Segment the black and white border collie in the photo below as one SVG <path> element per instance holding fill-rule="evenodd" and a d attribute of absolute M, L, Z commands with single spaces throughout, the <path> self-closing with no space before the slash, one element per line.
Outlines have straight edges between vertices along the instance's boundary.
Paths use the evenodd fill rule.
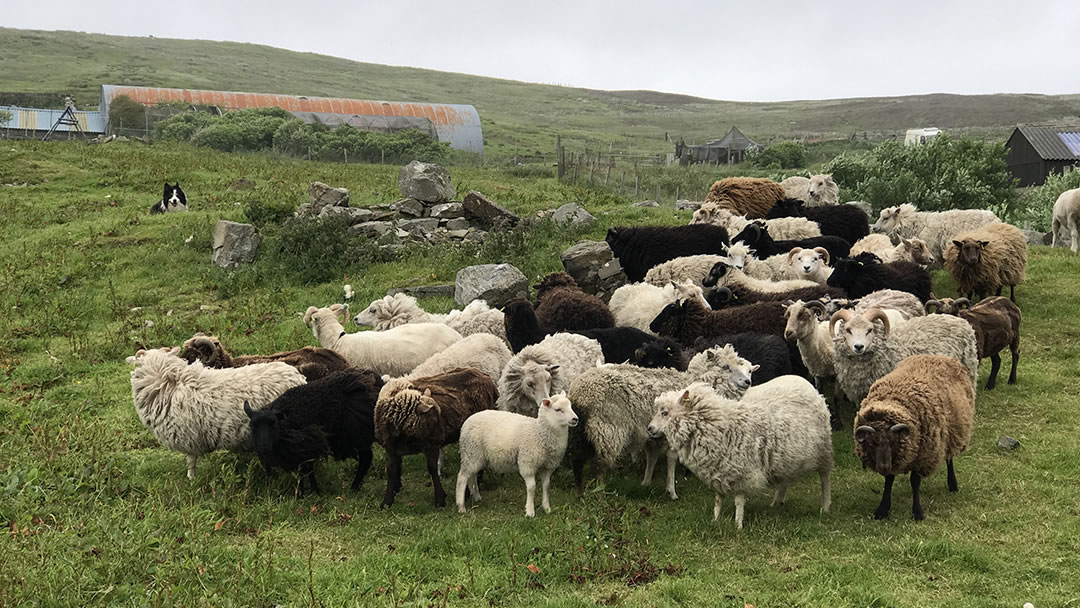
<path fill-rule="evenodd" d="M 188 210 L 186 196 L 178 182 L 174 186 L 165 181 L 162 197 L 160 201 L 150 208 L 150 214 L 158 214 L 170 212 L 182 212 Z"/>

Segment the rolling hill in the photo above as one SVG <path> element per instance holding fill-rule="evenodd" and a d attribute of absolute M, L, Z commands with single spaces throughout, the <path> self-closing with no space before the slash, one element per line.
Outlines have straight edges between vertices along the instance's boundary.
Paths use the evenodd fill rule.
<path fill-rule="evenodd" d="M 1080 95 L 1055 96 L 1027 94 L 965 95 L 936 94 L 899 97 L 757 103 L 722 101 L 651 91 L 606 91 L 530 83 L 414 68 L 387 66 L 245 43 L 114 36 L 71 32 L 53 32 L 0 28 L 0 92 L 41 92 L 73 94 L 83 107 L 97 103 L 101 83 L 248 91 L 379 99 L 473 104 L 481 114 L 487 150 L 498 155 L 550 152 L 557 133 L 572 147 L 603 143 L 617 149 L 654 153 L 672 150 L 664 135 L 694 143 L 721 136 L 733 124 L 761 142 L 788 137 L 839 139 L 867 131 L 871 140 L 889 136 L 910 127 L 928 125 L 980 135 L 1003 136 L 1017 122 L 1077 121 L 1080 116 Z"/>

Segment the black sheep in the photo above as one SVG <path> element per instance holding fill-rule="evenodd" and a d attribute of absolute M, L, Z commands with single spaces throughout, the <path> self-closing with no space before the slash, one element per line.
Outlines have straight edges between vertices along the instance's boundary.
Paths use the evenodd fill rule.
<path fill-rule="evenodd" d="M 636 362 L 632 360 L 636 350 L 652 342 L 661 342 L 660 349 L 674 343 L 664 338 L 660 338 L 634 328 L 624 327 L 610 327 L 567 332 L 579 334 L 599 342 L 603 351 L 605 362 L 612 363 Z M 515 354 L 527 346 L 538 343 L 546 337 L 556 332 L 540 325 L 531 303 L 522 299 L 514 299 L 504 307 L 504 324 L 508 340 Z M 656 365 L 641 365 L 645 367 L 677 367 L 680 355 L 673 357 L 652 357 L 648 361 L 655 361 Z"/>
<path fill-rule="evenodd" d="M 630 363 L 644 367 L 669 367 L 678 369 L 681 359 L 681 350 L 676 342 L 667 338 L 661 338 L 631 327 L 614 327 L 568 332 L 581 335 L 599 342 L 603 352 L 605 363 Z M 638 362 L 635 353 L 643 347 L 655 345 L 654 355 L 647 358 L 642 357 L 642 363 Z M 668 357 L 656 356 L 666 352 Z"/>
<path fill-rule="evenodd" d="M 860 298 L 880 289 L 892 289 L 912 293 L 924 304 L 931 299 L 931 278 L 928 272 L 917 264 L 905 261 L 882 263 L 880 259 L 872 253 L 864 252 L 853 258 L 844 258 L 837 261 L 833 272 L 827 281 L 827 285 L 844 289 L 848 298 Z"/>
<path fill-rule="evenodd" d="M 822 234 L 840 237 L 853 244 L 869 234 L 869 219 L 864 211 L 855 205 L 844 204 L 810 207 L 806 207 L 803 201 L 791 198 L 786 198 L 777 202 L 765 217 L 769 219 L 788 217 L 803 217 L 818 224 Z"/>
<path fill-rule="evenodd" d="M 783 304 L 778 302 L 762 302 L 716 311 L 706 309 L 704 305 L 693 298 L 679 302 L 674 302 L 666 306 L 650 324 L 650 330 L 659 335 L 672 338 L 684 345 L 692 345 L 697 338 L 724 335 L 743 332 L 752 332 L 782 336 L 786 327 Z"/>
<path fill-rule="evenodd" d="M 635 350 L 629 362 L 640 367 L 653 368 L 671 368 L 686 372 L 688 365 L 688 360 L 684 353 L 683 347 L 670 338 L 659 337 Z"/>
<path fill-rule="evenodd" d="M 585 293 L 568 273 L 560 271 L 548 274 L 534 288 L 537 292 L 537 304 L 535 310 L 536 317 L 541 326 L 555 331 L 578 330 L 614 327 L 614 319 L 606 303 L 598 297 Z"/>
<path fill-rule="evenodd" d="M 800 288 L 783 292 L 759 292 L 747 287 L 733 284 L 728 286 L 722 286 L 714 289 L 706 296 L 706 300 L 712 309 L 717 310 L 728 307 L 744 305 L 759 302 L 783 302 L 789 300 L 801 300 L 805 301 L 822 298 L 827 296 L 831 298 L 844 298 L 846 292 L 842 289 L 823 285 L 819 286 Z M 704 285 L 711 286 L 716 284 L 718 279 L 711 274 L 705 280 Z"/>
<path fill-rule="evenodd" d="M 751 222 L 739 234 L 732 238 L 732 242 L 742 242 L 754 251 L 757 258 L 762 259 L 775 255 L 787 253 L 796 247 L 807 249 L 812 249 L 816 247 L 824 247 L 829 253 L 829 260 L 835 260 L 845 257 L 850 253 L 851 243 L 843 238 L 835 236 L 823 236 L 794 240 L 773 240 L 764 225 L 758 222 Z"/>
<path fill-rule="evenodd" d="M 607 231 L 606 241 L 631 282 L 641 282 L 650 268 L 664 262 L 679 257 L 703 254 L 723 255 L 729 242 L 727 230 L 722 227 L 705 224 L 693 224 L 681 226 L 612 227 Z"/>
<path fill-rule="evenodd" d="M 696 339 L 686 350 L 684 357 L 691 358 L 695 354 L 717 346 L 732 345 L 741 357 L 761 367 L 752 374 L 752 384 L 756 386 L 780 376 L 795 373 L 789 346 L 783 338 L 775 335 L 752 333 L 737 334 Z"/>
<path fill-rule="evenodd" d="M 374 371 L 348 368 L 286 391 L 265 408 L 253 411 L 245 401 L 244 410 L 248 417 L 255 452 L 268 472 L 275 468 L 291 471 L 300 470 L 302 476 L 299 489 L 303 493 L 303 477 L 307 478 L 312 491 L 319 492 L 314 472 L 314 462 L 329 454 L 339 460 L 354 458 L 359 461 L 351 488 L 358 489 L 372 463 L 372 444 L 374 440 L 374 406 L 384 382 Z"/>

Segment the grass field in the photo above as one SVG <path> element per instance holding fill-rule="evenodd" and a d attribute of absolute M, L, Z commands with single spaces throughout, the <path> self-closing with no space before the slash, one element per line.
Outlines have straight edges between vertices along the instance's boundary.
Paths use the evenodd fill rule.
<path fill-rule="evenodd" d="M 898 97 L 764 103 L 721 101 L 650 91 L 605 91 L 529 83 L 420 69 L 379 65 L 252 44 L 99 35 L 74 32 L 52 32 L 0 28 L 0 91 L 74 94 L 81 108 L 97 104 L 101 83 L 259 92 L 372 99 L 473 104 L 482 119 L 486 155 L 503 159 L 518 154 L 552 154 L 557 133 L 571 150 L 580 151 L 588 139 L 592 152 L 598 147 L 641 155 L 673 152 L 673 145 L 664 136 L 696 143 L 723 136 L 732 124 L 763 144 L 776 137 L 845 138 L 865 130 L 880 137 L 916 127 L 929 126 L 1003 138 L 1020 122 L 1076 120 L 1080 115 L 1080 97 L 1013 94 L 963 96 L 941 94 Z"/>
<path fill-rule="evenodd" d="M 524 519 L 522 481 L 512 475 L 488 478 L 482 503 L 465 515 L 433 507 L 419 459 L 407 458 L 403 491 L 392 510 L 378 510 L 384 476 L 381 449 L 363 489 L 293 498 L 294 478 L 266 475 L 252 456 L 220 452 L 202 458 L 195 481 L 185 479 L 183 456 L 161 448 L 132 411 L 126 356 L 141 346 L 175 345 L 198 330 L 215 332 L 236 353 L 266 352 L 314 343 L 298 314 L 309 305 L 340 301 L 342 282 L 352 283 L 361 305 L 395 285 L 451 281 L 457 268 L 470 263 L 513 261 L 532 279 L 559 267 L 557 253 L 580 238 L 600 238 L 609 224 L 685 223 L 687 212 L 630 208 L 626 199 L 481 168 L 453 170 L 457 190 L 478 189 L 522 214 L 577 199 L 600 219 L 595 226 L 572 233 L 544 226 L 475 248 L 408 249 L 399 259 L 373 264 L 340 259 L 341 277 L 311 282 L 272 249 L 277 235 L 271 226 L 258 264 L 232 273 L 210 266 L 210 229 L 218 218 L 240 219 L 251 198 L 298 205 L 313 179 L 350 188 L 354 205 L 394 200 L 397 167 L 309 163 L 141 144 L 104 146 L 7 142 L 0 148 L 0 306 L 4 312 L 0 349 L 0 519 L 9 523 L 0 555 L 0 606 L 705 606 L 853 606 L 1042 607 L 1079 605 L 1080 535 L 1078 388 L 1078 258 L 1066 250 L 1032 249 L 1027 282 L 1017 290 L 1024 318 L 1019 384 L 977 393 L 977 426 L 972 448 L 956 461 L 961 493 L 947 493 L 943 471 L 922 486 L 926 521 L 910 520 L 907 483 L 898 483 L 892 519 L 880 522 L 868 518 L 880 497 L 881 477 L 859 469 L 849 429 L 836 432 L 833 512 L 819 515 L 814 479 L 796 485 L 783 508 L 769 509 L 769 496 L 751 497 L 745 530 L 735 531 L 728 500 L 723 521 L 710 522 L 712 495 L 695 479 L 679 479 L 679 501 L 671 502 L 660 487 L 639 486 L 640 465 L 628 466 L 577 502 L 565 467 L 553 479 L 553 513 Z M 181 180 L 193 208 L 187 215 L 146 216 L 164 178 Z M 330 463 L 319 468 L 323 488 L 347 487 L 353 464 Z M 1000 434 L 1017 437 L 1024 447 L 1006 453 L 995 446 Z M 242 176 L 256 181 L 254 192 L 231 192 L 227 186 Z M 457 471 L 457 450 L 449 449 L 446 485 Z M 950 293 L 949 278 L 937 273 L 936 293 Z M 424 303 L 444 311 L 449 301 Z"/>

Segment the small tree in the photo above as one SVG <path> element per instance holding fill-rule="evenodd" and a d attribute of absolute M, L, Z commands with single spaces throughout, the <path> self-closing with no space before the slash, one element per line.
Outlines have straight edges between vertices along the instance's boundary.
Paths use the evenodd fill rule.
<path fill-rule="evenodd" d="M 6 126 L 8 122 L 12 121 L 13 115 L 10 111 L 0 110 L 0 126 Z"/>
<path fill-rule="evenodd" d="M 755 154 L 751 158 L 752 163 L 756 166 L 768 169 L 789 169 L 805 167 L 807 163 L 807 153 L 805 148 L 801 143 L 793 141 L 785 141 L 773 144 Z"/>
<path fill-rule="evenodd" d="M 114 131 L 121 128 L 128 129 L 136 129 L 145 127 L 146 118 L 144 106 L 129 97 L 125 95 L 119 95 L 112 100 L 109 105 L 109 124 Z"/>

